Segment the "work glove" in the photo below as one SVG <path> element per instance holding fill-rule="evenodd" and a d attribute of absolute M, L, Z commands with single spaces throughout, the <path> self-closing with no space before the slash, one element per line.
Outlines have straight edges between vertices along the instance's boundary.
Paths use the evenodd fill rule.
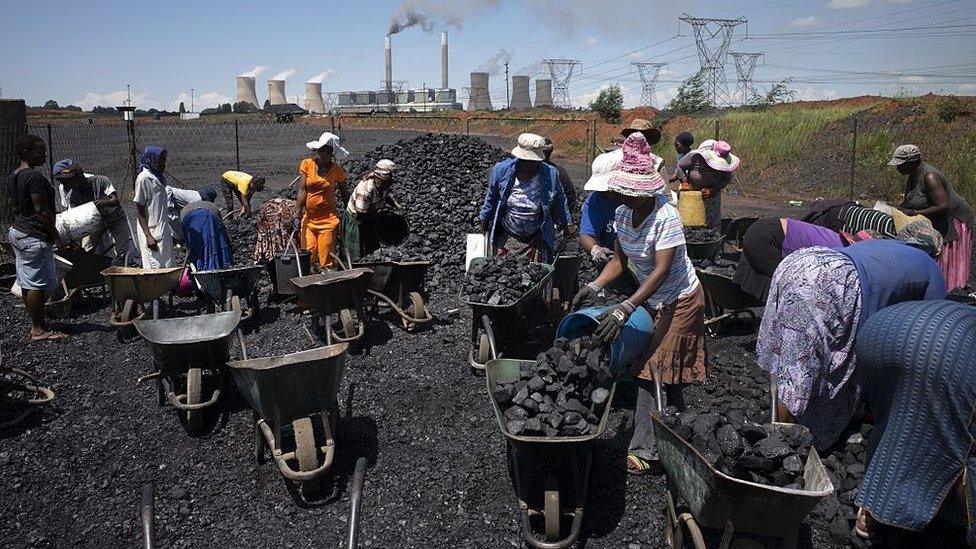
<path fill-rule="evenodd" d="M 604 264 L 608 262 L 613 251 L 598 245 L 594 245 L 590 251 L 591 259 L 595 262 L 599 264 Z"/>
<path fill-rule="evenodd" d="M 600 323 L 594 332 L 594 336 L 606 343 L 614 341 L 620 334 L 632 313 L 636 310 L 636 307 L 626 300 L 613 308 L 606 311 L 597 318 Z"/>
<path fill-rule="evenodd" d="M 596 302 L 598 298 L 598 294 L 604 289 L 594 282 L 590 282 L 581 288 L 574 297 L 571 302 L 571 310 L 575 311 L 582 308 L 593 306 Z"/>

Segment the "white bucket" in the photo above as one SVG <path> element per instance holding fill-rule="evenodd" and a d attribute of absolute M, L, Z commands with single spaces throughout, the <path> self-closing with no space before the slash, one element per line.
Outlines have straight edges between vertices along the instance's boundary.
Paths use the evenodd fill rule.
<path fill-rule="evenodd" d="M 466 260 L 465 273 L 467 271 L 473 258 L 486 257 L 488 250 L 486 234 L 478 233 L 471 233 L 466 235 Z"/>
<path fill-rule="evenodd" d="M 55 225 L 61 241 L 66 243 L 78 241 L 103 227 L 102 218 L 94 202 L 90 202 L 64 211 L 56 215 Z"/>

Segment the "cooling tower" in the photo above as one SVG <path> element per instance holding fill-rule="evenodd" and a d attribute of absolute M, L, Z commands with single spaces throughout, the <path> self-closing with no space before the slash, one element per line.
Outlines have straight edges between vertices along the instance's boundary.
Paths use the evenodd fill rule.
<path fill-rule="evenodd" d="M 312 113 L 318 114 L 325 113 L 326 109 L 323 101 L 322 92 L 322 83 L 311 82 L 307 82 L 305 86 L 308 110 Z"/>
<path fill-rule="evenodd" d="M 446 30 L 441 32 L 441 89 L 449 89 L 448 68 L 448 52 L 447 33 Z"/>
<path fill-rule="evenodd" d="M 392 71 L 392 43 L 391 36 L 388 34 L 385 38 L 385 88 L 387 92 L 391 92 L 393 88 L 392 84 L 393 80 Z"/>
<path fill-rule="evenodd" d="M 530 95 L 530 81 L 529 76 L 517 75 L 512 77 L 512 93 L 510 105 L 510 110 L 521 110 L 528 109 L 532 107 Z"/>
<path fill-rule="evenodd" d="M 287 104 L 288 102 L 285 95 L 285 80 L 267 80 L 268 88 L 268 97 L 271 105 L 280 105 Z"/>
<path fill-rule="evenodd" d="M 551 79 L 536 79 L 536 84 L 535 107 L 552 107 L 553 105 Z"/>
<path fill-rule="evenodd" d="M 492 110 L 492 105 L 489 93 L 489 73 L 485 72 L 472 72 L 470 75 L 471 82 L 470 87 L 470 96 L 468 106 L 468 111 L 473 111 Z"/>
<path fill-rule="evenodd" d="M 250 103 L 256 107 L 260 106 L 256 97 L 255 78 L 246 76 L 236 76 L 237 88 L 237 102 L 245 102 Z"/>

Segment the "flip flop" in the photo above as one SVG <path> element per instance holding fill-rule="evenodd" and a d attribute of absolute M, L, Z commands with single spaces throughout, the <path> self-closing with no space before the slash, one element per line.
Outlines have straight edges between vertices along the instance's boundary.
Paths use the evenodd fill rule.
<path fill-rule="evenodd" d="M 56 341 L 66 339 L 69 337 L 68 335 L 63 333 L 50 330 L 38 335 L 33 335 L 29 336 L 29 342 L 48 341 Z"/>
<path fill-rule="evenodd" d="M 643 475 L 655 469 L 656 462 L 653 460 L 646 460 L 633 454 L 630 454 L 625 457 L 617 461 L 616 464 L 619 469 L 623 470 L 629 474 L 637 476 Z"/>

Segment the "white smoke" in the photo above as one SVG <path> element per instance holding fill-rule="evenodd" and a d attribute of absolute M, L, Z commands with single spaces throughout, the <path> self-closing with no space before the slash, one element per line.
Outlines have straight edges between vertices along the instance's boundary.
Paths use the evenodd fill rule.
<path fill-rule="evenodd" d="M 291 68 L 284 71 L 280 72 L 269 79 L 270 80 L 286 80 L 292 77 L 296 72 L 296 68 Z"/>
<path fill-rule="evenodd" d="M 513 51 L 502 48 L 488 59 L 485 63 L 478 68 L 475 72 L 485 72 L 491 75 L 496 75 L 503 70 L 505 63 L 510 62 L 513 54 Z"/>
<path fill-rule="evenodd" d="M 396 34 L 410 27 L 419 26 L 425 31 L 430 32 L 437 21 L 445 26 L 459 28 L 463 25 L 465 19 L 474 13 L 482 10 L 499 8 L 503 0 L 472 0 L 462 1 L 430 0 L 404 0 L 398 9 L 392 16 L 388 34 Z"/>
<path fill-rule="evenodd" d="M 333 68 L 329 67 L 324 71 L 314 76 L 307 80 L 308 83 L 321 83 L 327 78 L 335 74 L 336 72 Z"/>
<path fill-rule="evenodd" d="M 243 73 L 237 76 L 244 77 L 250 77 L 254 78 L 261 74 L 270 67 L 262 65 L 257 65 L 252 69 Z"/>
<path fill-rule="evenodd" d="M 518 69 L 512 74 L 517 75 L 535 76 L 539 74 L 544 72 L 544 64 L 539 60 L 533 63 Z"/>

